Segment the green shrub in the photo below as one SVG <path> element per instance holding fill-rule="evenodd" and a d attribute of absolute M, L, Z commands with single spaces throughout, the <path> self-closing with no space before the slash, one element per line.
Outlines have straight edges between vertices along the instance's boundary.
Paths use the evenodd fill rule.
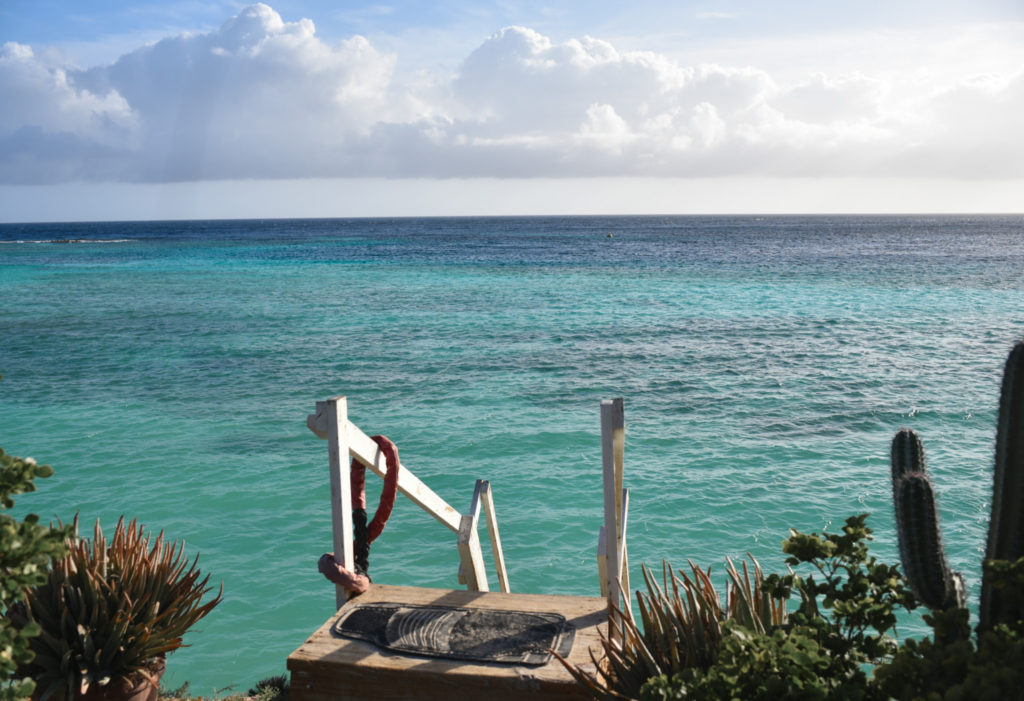
<path fill-rule="evenodd" d="M 784 576 L 769 574 L 760 590 L 773 599 L 785 601 L 795 592 L 800 596 L 799 608 L 774 626 L 753 626 L 737 618 L 722 624 L 723 635 L 717 660 L 705 669 L 691 667 L 672 674 L 655 675 L 642 686 L 639 698 L 652 700 L 685 699 L 750 699 L 755 700 L 886 699 L 865 669 L 888 660 L 897 648 L 891 635 L 896 623 L 895 608 L 914 608 L 915 602 L 896 568 L 876 561 L 867 550 L 871 534 L 865 514 L 848 518 L 841 533 L 805 534 L 795 531 L 782 543 L 791 572 Z"/>
<path fill-rule="evenodd" d="M 878 700 L 979 701 L 1021 698 L 1024 688 L 1024 620 L 971 630 L 966 607 L 932 611 L 923 617 L 934 633 L 923 640 L 894 641 L 897 609 L 913 610 L 918 604 L 898 569 L 870 557 L 868 546 L 871 535 L 864 514 L 848 518 L 841 533 L 804 534 L 794 531 L 782 544 L 790 574 L 765 576 L 757 588 L 767 601 L 784 602 L 796 594 L 800 605 L 787 615 L 743 619 L 735 608 L 719 606 L 706 572 L 665 589 L 648 580 L 648 594 L 638 594 L 642 611 L 658 610 L 657 617 L 645 613 L 643 631 L 625 614 L 622 643 L 605 642 L 605 660 L 593 660 L 599 671 L 596 678 L 575 667 L 572 673 L 596 699 L 635 698 L 647 701 L 739 699 L 757 701 Z M 1012 604 L 1024 595 L 1024 560 L 985 561 L 985 577 Z M 683 644 L 696 645 L 706 655 L 700 663 L 677 664 L 663 653 Z M 671 630 L 694 632 L 693 643 L 682 643 L 664 633 Z M 735 601 L 757 601 L 750 591 L 736 595 Z M 710 615 L 694 620 L 689 611 L 698 610 Z M 740 578 L 733 568 L 732 582 Z"/>
<path fill-rule="evenodd" d="M 876 669 L 876 680 L 881 691 L 889 697 L 898 699 L 999 700 L 1021 697 L 1024 692 L 1024 623 L 1020 620 L 984 628 L 979 624 L 974 638 L 970 636 L 969 615 L 967 608 L 953 607 L 943 611 L 933 611 L 923 619 L 933 628 L 933 635 L 920 641 L 906 640 L 889 663 Z M 985 576 L 1012 599 L 1024 595 L 1024 557 L 1014 562 L 988 560 L 984 564 Z"/>
<path fill-rule="evenodd" d="M 248 695 L 256 701 L 289 701 L 290 695 L 290 683 L 287 675 L 278 675 L 260 680 L 255 687 L 248 690 Z"/>
<path fill-rule="evenodd" d="M 4 512 L 14 506 L 13 496 L 36 491 L 34 479 L 50 477 L 54 471 L 47 465 L 39 465 L 31 458 L 20 458 L 9 455 L 0 447 L 0 614 L 0 681 L 0 700 L 6 701 L 29 696 L 36 690 L 33 679 L 18 674 L 18 669 L 31 661 L 34 655 L 29 646 L 30 640 L 41 632 L 38 626 L 16 627 L 7 613 L 11 606 L 22 599 L 25 588 L 38 585 L 46 581 L 48 565 L 52 557 L 61 557 L 65 553 L 64 539 L 67 534 L 66 529 L 54 529 L 40 524 L 38 515 L 28 514 L 21 522 Z"/>
<path fill-rule="evenodd" d="M 663 675 L 651 679 L 642 687 L 639 699 L 643 701 L 668 701 L 678 699 L 740 699 L 775 701 L 780 699 L 813 701 L 828 698 L 828 690 L 822 682 L 831 664 L 830 655 L 802 627 L 778 628 L 770 633 L 758 634 L 734 622 L 726 622 L 726 632 L 717 662 L 705 671 L 689 669 L 670 677 Z"/>

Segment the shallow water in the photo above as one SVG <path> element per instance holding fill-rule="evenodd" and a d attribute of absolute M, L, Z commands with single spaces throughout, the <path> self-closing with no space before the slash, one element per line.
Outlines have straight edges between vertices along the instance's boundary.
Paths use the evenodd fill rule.
<path fill-rule="evenodd" d="M 189 681 L 200 694 L 284 672 L 285 658 L 333 611 L 333 588 L 316 573 L 316 559 L 331 543 L 326 445 L 304 427 L 318 400 L 344 393 L 355 424 L 396 441 L 404 463 L 456 508 L 468 508 L 476 478 L 492 481 L 513 591 L 597 594 L 596 539 L 602 516 L 599 401 L 621 395 L 627 404 L 626 482 L 632 494 L 628 537 L 634 584 L 642 562 L 715 565 L 750 551 L 769 569 L 782 568 L 779 544 L 789 529 L 837 528 L 849 514 L 871 511 L 877 556 L 894 559 L 887 442 L 904 425 L 922 433 L 937 486 L 949 557 L 976 591 L 991 499 L 991 457 L 999 382 L 1006 351 L 1024 332 L 1024 217 L 574 217 L 0 225 L 0 446 L 54 465 L 58 473 L 20 501 L 18 510 L 113 525 L 122 512 L 181 540 L 225 591 L 225 600 L 169 660 L 168 685 Z M 370 557 L 375 581 L 454 588 L 458 564 L 454 535 L 402 499 Z"/>

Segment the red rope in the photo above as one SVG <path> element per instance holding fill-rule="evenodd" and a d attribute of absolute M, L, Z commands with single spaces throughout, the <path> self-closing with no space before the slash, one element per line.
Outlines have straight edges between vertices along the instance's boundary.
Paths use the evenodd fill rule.
<path fill-rule="evenodd" d="M 379 536 L 392 512 L 396 496 L 400 463 L 397 448 L 394 443 L 384 436 L 377 435 L 371 437 L 384 455 L 387 469 L 377 509 L 368 526 L 368 542 L 371 543 Z M 352 497 L 352 509 L 366 508 L 365 485 L 365 466 L 353 458 L 350 470 L 350 481 Z"/>

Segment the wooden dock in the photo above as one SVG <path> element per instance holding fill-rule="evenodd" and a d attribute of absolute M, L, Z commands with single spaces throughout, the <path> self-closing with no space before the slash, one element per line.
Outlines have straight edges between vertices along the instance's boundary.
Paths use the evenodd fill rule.
<path fill-rule="evenodd" d="M 489 701 L 521 699 L 582 699 L 588 697 L 556 658 L 541 666 L 492 662 L 472 662 L 392 652 L 365 641 L 341 637 L 332 632 L 332 628 L 349 606 L 377 603 L 517 611 L 560 614 L 575 631 L 575 638 L 567 659 L 576 666 L 591 667 L 590 648 L 600 660 L 599 630 L 607 634 L 607 600 L 600 597 L 587 597 L 479 592 L 375 584 L 365 593 L 344 606 L 288 657 L 287 667 L 291 674 L 291 700 L 298 701 L 419 699 L 424 701 L 485 698 Z"/>
<path fill-rule="evenodd" d="M 338 567 L 353 570 L 353 532 L 349 461 L 350 457 L 383 478 L 396 468 L 397 489 L 457 536 L 460 566 L 457 579 L 467 590 L 434 589 L 376 584 L 350 602 L 342 586 L 336 586 L 336 613 L 287 659 L 293 701 L 421 699 L 425 701 L 549 699 L 590 698 L 563 665 L 547 652 L 555 646 L 571 665 L 595 674 L 593 659 L 604 660 L 599 636 L 608 634 L 609 606 L 629 610 L 629 586 L 626 535 L 629 495 L 623 486 L 624 414 L 622 399 L 601 401 L 601 436 L 604 489 L 604 523 L 599 532 L 597 558 L 601 597 L 524 594 L 510 593 L 490 483 L 478 478 L 468 513 L 460 513 L 400 463 L 389 466 L 378 444 L 348 419 L 347 399 L 336 397 L 316 403 L 316 413 L 307 416 L 307 428 L 328 443 L 334 561 Z M 478 530 L 481 521 L 486 522 L 500 592 L 490 593 Z"/>

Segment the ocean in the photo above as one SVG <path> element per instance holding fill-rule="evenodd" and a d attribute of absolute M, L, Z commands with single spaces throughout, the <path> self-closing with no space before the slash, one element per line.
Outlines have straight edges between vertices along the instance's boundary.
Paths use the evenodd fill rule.
<path fill-rule="evenodd" d="M 0 225 L 0 447 L 54 466 L 56 474 L 19 499 L 16 512 L 113 526 L 122 514 L 180 541 L 224 592 L 224 601 L 168 660 L 167 687 L 190 681 L 193 693 L 244 691 L 261 678 L 284 673 L 286 657 L 334 611 L 334 588 L 316 572 L 317 557 L 332 548 L 327 447 L 304 426 L 317 401 L 345 394 L 351 420 L 369 434 L 385 434 L 397 444 L 403 463 L 458 510 L 468 510 L 476 479 L 491 481 L 513 592 L 599 595 L 595 548 L 602 519 L 600 400 L 622 396 L 626 410 L 625 484 L 630 490 L 628 545 L 634 589 L 642 564 L 707 565 L 724 592 L 724 559 L 755 555 L 767 570 L 784 570 L 780 543 L 789 530 L 839 529 L 846 516 L 870 511 L 875 556 L 896 561 L 888 460 L 889 440 L 900 427 L 913 427 L 925 439 L 949 556 L 977 596 L 992 485 L 992 457 L 999 385 L 1006 353 L 1024 333 L 1024 216 L 655 217 L 651 216 L 200 221 Z M 370 573 L 378 583 L 458 587 L 455 535 L 402 497 L 372 552 Z M 915 614 L 900 626 L 902 635 L 923 631 Z M 367 496 L 374 505 L 381 480 L 370 476 Z"/>

